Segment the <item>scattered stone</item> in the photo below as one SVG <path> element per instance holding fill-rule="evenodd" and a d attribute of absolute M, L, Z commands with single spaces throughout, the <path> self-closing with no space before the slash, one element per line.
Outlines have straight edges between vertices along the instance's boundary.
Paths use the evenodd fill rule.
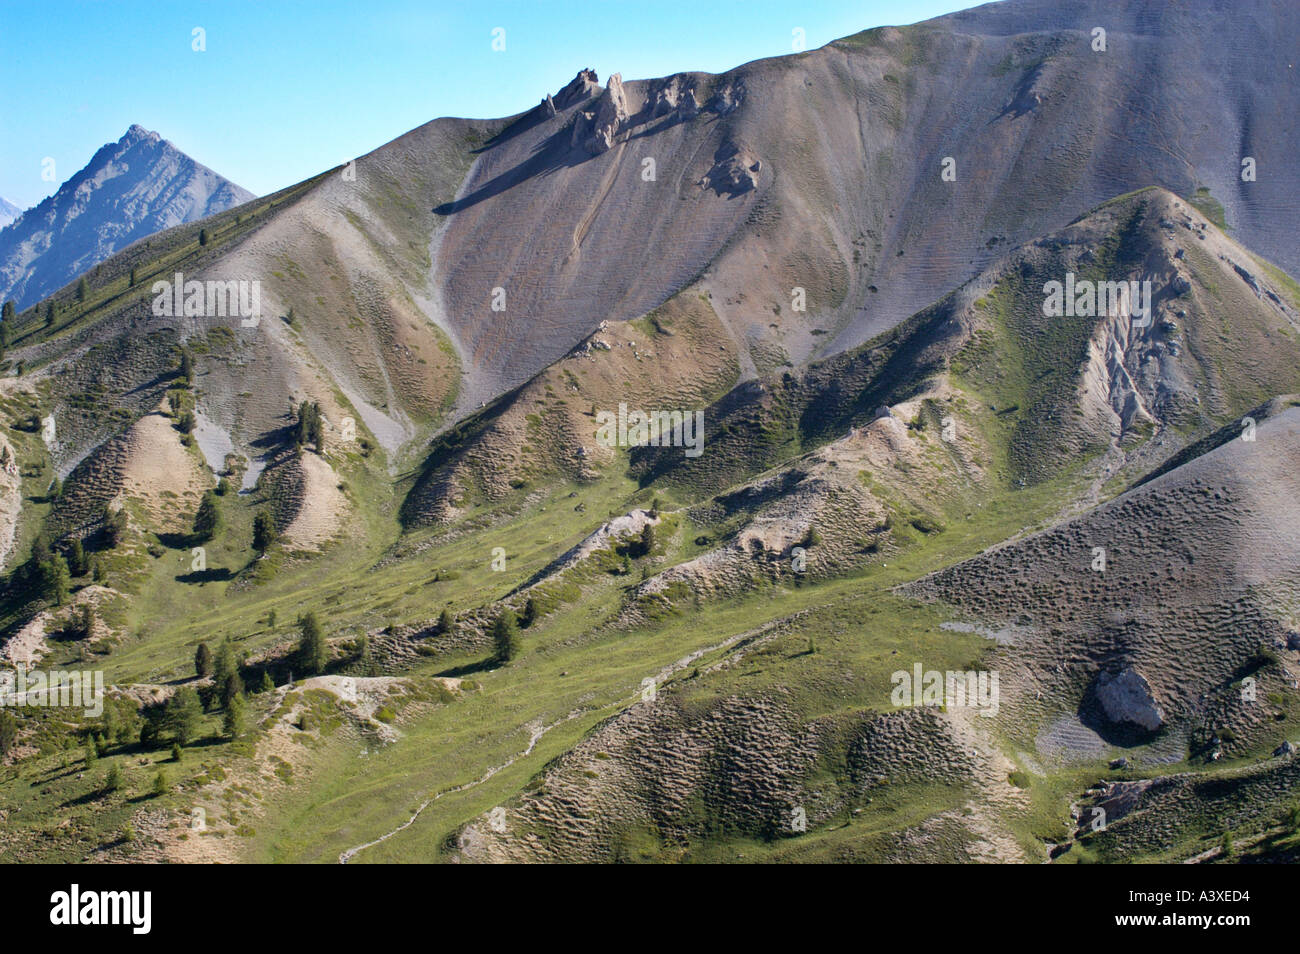
<path fill-rule="evenodd" d="M 1234 270 L 1253 291 L 1257 298 L 1261 296 L 1261 291 L 1255 276 L 1237 264 L 1231 263 Z"/>

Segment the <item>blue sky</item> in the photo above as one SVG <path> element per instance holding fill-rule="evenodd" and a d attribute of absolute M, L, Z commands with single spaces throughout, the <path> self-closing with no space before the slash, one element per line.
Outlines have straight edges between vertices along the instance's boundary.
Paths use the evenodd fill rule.
<path fill-rule="evenodd" d="M 525 2 L 376 0 L 365 2 L 334 0 L 120 0 L 85 2 L 0 0 L 0 194 L 24 208 L 33 206 L 84 165 L 101 144 L 119 139 L 132 122 L 158 132 L 196 159 L 259 195 L 273 191 L 364 153 L 439 115 L 494 117 L 520 112 L 561 87 L 582 67 L 595 68 L 602 82 L 611 71 L 633 80 L 687 70 L 722 71 L 756 58 L 791 52 L 793 29 L 802 28 L 809 49 L 868 27 L 916 22 L 973 4 L 946 0 L 693 0 L 529 0 Z M 42 159 L 54 158 L 56 182 L 41 181 Z M 505 29 L 505 51 L 492 50 L 493 29 Z M 195 27 L 205 30 L 206 51 L 192 50 Z"/>

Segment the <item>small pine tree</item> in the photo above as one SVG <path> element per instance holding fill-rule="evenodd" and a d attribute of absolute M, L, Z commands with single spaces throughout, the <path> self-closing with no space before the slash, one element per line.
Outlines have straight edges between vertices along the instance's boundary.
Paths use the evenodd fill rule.
<path fill-rule="evenodd" d="M 448 608 L 444 608 L 441 613 L 439 619 L 439 633 L 443 635 L 447 635 L 451 633 L 455 625 L 454 616 Z"/>
<path fill-rule="evenodd" d="M 17 740 L 18 726 L 16 718 L 7 710 L 0 710 L 0 759 L 10 752 Z"/>
<path fill-rule="evenodd" d="M 231 699 L 226 708 L 223 723 L 224 732 L 232 741 L 238 738 L 245 732 L 246 714 L 246 705 L 242 695 L 236 695 Z"/>
<path fill-rule="evenodd" d="M 60 555 L 55 554 L 48 560 L 41 564 L 41 580 L 43 593 L 48 600 L 56 605 L 62 605 L 66 602 L 70 592 L 71 578 L 66 560 Z"/>
<path fill-rule="evenodd" d="M 213 670 L 213 656 L 206 642 L 201 642 L 198 647 L 195 654 L 195 667 L 196 675 L 200 678 L 205 678 L 211 674 Z"/>
<path fill-rule="evenodd" d="M 16 308 L 15 303 L 11 300 L 6 300 L 0 310 L 0 321 L 6 322 L 10 322 L 14 320 L 16 312 Z"/>
<path fill-rule="evenodd" d="M 640 539 L 639 548 L 639 555 L 643 557 L 651 555 L 653 553 L 656 543 L 655 529 L 653 524 L 647 522 L 643 528 Z"/>
<path fill-rule="evenodd" d="M 105 777 L 103 789 L 106 792 L 114 792 L 121 788 L 123 783 L 123 778 L 120 766 L 116 761 L 110 765 Z"/>
<path fill-rule="evenodd" d="M 76 291 L 76 300 L 79 302 L 84 302 L 88 296 L 89 288 L 86 278 L 83 275 L 79 280 Z"/>
<path fill-rule="evenodd" d="M 180 353 L 179 374 L 181 378 L 187 386 L 193 385 L 195 369 L 193 354 L 187 348 L 183 348 Z"/>
<path fill-rule="evenodd" d="M 160 769 L 155 776 L 152 784 L 151 793 L 152 797 L 158 797 L 167 793 L 167 782 L 165 773 Z"/>
<path fill-rule="evenodd" d="M 202 709 L 198 696 L 194 689 L 188 686 L 181 686 L 165 704 L 163 721 L 166 729 L 172 733 L 175 742 L 182 746 L 186 745 L 196 737 L 200 724 Z"/>
<path fill-rule="evenodd" d="M 101 583 L 106 579 L 106 572 L 104 564 L 102 560 L 96 558 L 92 563 L 92 577 L 94 582 Z"/>
<path fill-rule="evenodd" d="M 51 300 L 47 302 L 45 317 L 45 327 L 48 328 L 52 327 L 55 323 L 56 319 L 56 312 L 54 302 Z"/>
<path fill-rule="evenodd" d="M 84 757 L 84 764 L 86 769 L 92 768 L 97 762 L 99 757 L 96 745 L 92 737 L 86 745 Z"/>
<path fill-rule="evenodd" d="M 216 494 L 211 490 L 204 493 L 194 519 L 193 530 L 194 539 L 199 543 L 205 543 L 213 539 L 220 530 L 222 523 L 221 515 Z"/>
<path fill-rule="evenodd" d="M 238 673 L 238 663 L 231 640 L 227 638 L 220 643 L 214 657 L 213 670 L 214 684 L 218 687 L 224 687 L 230 676 Z"/>
<path fill-rule="evenodd" d="M 135 267 L 130 269 L 129 278 L 129 287 L 135 287 L 137 280 L 137 272 Z"/>
<path fill-rule="evenodd" d="M 321 418 L 319 403 L 303 401 L 299 406 L 297 412 L 297 425 L 295 433 L 295 440 L 297 445 L 301 446 L 309 441 L 314 443 L 318 433 L 323 442 L 323 425 Z M 323 447 L 323 443 L 318 448 Z"/>
<path fill-rule="evenodd" d="M 530 597 L 526 602 L 523 612 L 520 617 L 519 622 L 520 627 L 526 629 L 532 626 L 538 617 L 539 613 L 538 607 L 534 598 Z"/>
<path fill-rule="evenodd" d="M 252 548 L 260 554 L 264 554 L 274 542 L 276 535 L 274 523 L 270 515 L 265 511 L 260 511 L 254 516 L 253 529 Z"/>
<path fill-rule="evenodd" d="M 109 505 L 105 505 L 103 516 L 103 531 L 107 545 L 111 548 L 117 547 L 123 541 L 128 524 L 128 519 L 124 508 L 112 509 Z"/>
<path fill-rule="evenodd" d="M 228 709 L 236 699 L 242 699 L 245 689 L 242 679 L 237 672 L 232 672 L 227 677 L 222 687 L 221 697 L 223 706 Z"/>
<path fill-rule="evenodd" d="M 66 632 L 72 640 L 81 640 L 89 638 L 93 634 L 94 624 L 94 614 L 89 604 L 85 604 L 72 610 Z"/>
<path fill-rule="evenodd" d="M 170 753 L 171 761 L 177 763 L 182 762 L 183 752 L 182 745 L 178 742 L 173 742 Z"/>
<path fill-rule="evenodd" d="M 79 577 L 85 575 L 88 569 L 88 565 L 83 543 L 80 538 L 74 537 L 69 545 L 67 559 L 70 573 L 75 577 Z"/>
<path fill-rule="evenodd" d="M 322 417 L 318 411 L 313 415 L 310 430 L 310 438 L 315 447 L 316 451 L 318 455 L 323 455 L 325 448 L 325 439 L 324 422 Z"/>
<path fill-rule="evenodd" d="M 208 244 L 209 238 L 206 228 L 201 228 L 199 235 L 199 242 L 200 246 L 205 246 Z"/>
<path fill-rule="evenodd" d="M 271 676 L 269 670 L 263 670 L 261 680 L 257 692 L 266 692 L 273 691 L 275 687 Z"/>
<path fill-rule="evenodd" d="M 53 554 L 48 534 L 43 529 L 37 533 L 32 544 L 31 558 L 34 563 L 38 565 L 49 561 Z"/>
<path fill-rule="evenodd" d="M 298 649 L 298 661 L 307 673 L 314 675 L 323 671 L 328 661 L 328 648 L 323 631 L 315 613 L 310 611 L 300 621 L 301 637 Z"/>
<path fill-rule="evenodd" d="M 505 664 L 516 658 L 520 651 L 521 647 L 516 616 L 512 610 L 505 608 L 495 621 L 492 630 L 492 637 L 494 648 L 494 661 L 500 664 Z"/>

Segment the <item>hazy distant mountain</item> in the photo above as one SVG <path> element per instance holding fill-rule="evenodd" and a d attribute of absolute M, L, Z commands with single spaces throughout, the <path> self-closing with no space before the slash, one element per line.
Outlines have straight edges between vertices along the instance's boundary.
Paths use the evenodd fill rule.
<path fill-rule="evenodd" d="M 70 280 L 136 240 L 170 227 L 199 219 L 250 200 L 252 194 L 190 158 L 154 132 L 134 124 L 119 141 L 102 146 L 86 166 L 31 211 L 16 227 L 0 233 L 0 299 L 13 299 L 20 309 L 32 305 Z"/>
<path fill-rule="evenodd" d="M 24 210 L 0 196 L 0 228 L 7 226 L 21 215 Z"/>

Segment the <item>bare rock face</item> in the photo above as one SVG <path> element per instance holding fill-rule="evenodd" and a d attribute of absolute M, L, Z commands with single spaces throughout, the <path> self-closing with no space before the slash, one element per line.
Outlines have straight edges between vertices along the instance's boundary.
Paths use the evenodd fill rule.
<path fill-rule="evenodd" d="M 600 91 L 597 73 L 589 68 L 580 71 L 551 101 L 555 109 L 564 110 L 574 105 L 585 101 Z"/>
<path fill-rule="evenodd" d="M 741 195 L 756 188 L 761 167 L 761 161 L 748 149 L 734 143 L 727 143 L 715 153 L 715 164 L 700 182 L 702 187 L 712 189 L 720 195 Z"/>
<path fill-rule="evenodd" d="M 728 82 L 720 87 L 709 100 L 708 109 L 720 115 L 726 115 L 738 108 L 744 98 L 745 90 L 743 84 Z"/>
<path fill-rule="evenodd" d="M 581 144 L 586 151 L 593 155 L 598 155 L 610 149 L 628 119 L 627 103 L 621 80 L 621 74 L 611 74 L 604 93 L 597 102 L 594 112 L 584 112 L 574 127 L 573 141 L 575 145 Z"/>
<path fill-rule="evenodd" d="M 693 86 L 688 82 L 677 76 L 671 78 L 652 94 L 651 115 L 656 118 L 673 113 L 683 118 L 690 118 L 698 114 L 699 106 Z"/>
<path fill-rule="evenodd" d="M 1151 732 L 1158 730 L 1164 723 L 1163 713 L 1156 704 L 1146 679 L 1132 667 L 1125 667 L 1117 672 L 1103 671 L 1097 675 L 1094 685 L 1097 699 L 1106 718 L 1114 724 L 1132 726 Z"/>

